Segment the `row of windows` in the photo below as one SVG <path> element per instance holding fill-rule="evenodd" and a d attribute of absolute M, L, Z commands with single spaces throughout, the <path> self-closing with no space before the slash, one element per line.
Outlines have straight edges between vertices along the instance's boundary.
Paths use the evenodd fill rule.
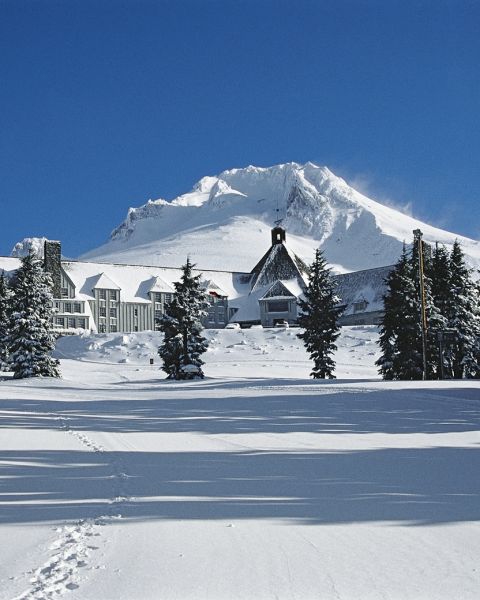
<path fill-rule="evenodd" d="M 153 292 L 152 294 L 154 302 L 158 303 L 162 302 L 162 295 L 164 303 L 168 303 L 172 301 L 172 294 L 170 293 Z"/>
<path fill-rule="evenodd" d="M 99 306 L 99 316 L 102 317 L 106 317 L 107 315 L 107 311 L 106 307 Z M 115 308 L 110 308 L 109 311 L 109 316 L 112 317 L 117 317 L 117 309 Z"/>
<path fill-rule="evenodd" d="M 221 324 L 225 323 L 226 322 L 225 315 L 225 311 L 224 307 L 217 307 L 219 306 L 215 307 L 209 308 L 208 313 L 208 322 L 209 324 L 213 324 L 217 322 Z"/>
<path fill-rule="evenodd" d="M 79 328 L 86 329 L 87 323 L 87 319 L 83 317 L 56 317 L 55 322 L 58 326 L 62 327 L 73 328 Z"/>
<path fill-rule="evenodd" d="M 275 313 L 282 312 L 288 312 L 289 308 L 289 302 L 287 301 L 280 300 L 276 301 L 268 301 L 267 304 L 267 311 L 272 313 L 275 312 Z"/>
<path fill-rule="evenodd" d="M 119 296 L 119 294 L 118 290 L 108 290 L 101 288 L 99 289 L 98 290 L 98 297 L 103 300 L 107 300 L 107 293 L 108 291 L 108 296 L 110 300 L 118 300 Z"/>
<path fill-rule="evenodd" d="M 84 311 L 83 307 L 83 303 L 79 302 L 62 302 L 56 301 L 55 306 L 58 312 L 73 313 L 83 313 Z"/>
<path fill-rule="evenodd" d="M 98 327 L 99 334 L 100 333 L 105 333 L 106 331 L 106 324 L 104 323 L 100 323 Z M 116 333 L 117 331 L 117 325 L 115 324 L 110 324 L 109 331 L 113 333 Z"/>

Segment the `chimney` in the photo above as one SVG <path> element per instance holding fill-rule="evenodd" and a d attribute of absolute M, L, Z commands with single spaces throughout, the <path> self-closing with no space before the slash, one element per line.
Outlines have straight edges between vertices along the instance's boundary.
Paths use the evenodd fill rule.
<path fill-rule="evenodd" d="M 278 244 L 282 244 L 285 242 L 286 236 L 286 230 L 281 227 L 277 226 L 271 230 L 272 240 L 272 246 Z"/>
<path fill-rule="evenodd" d="M 45 240 L 44 245 L 44 271 L 50 274 L 53 284 L 52 292 L 55 299 L 61 297 L 61 243 L 58 241 Z"/>

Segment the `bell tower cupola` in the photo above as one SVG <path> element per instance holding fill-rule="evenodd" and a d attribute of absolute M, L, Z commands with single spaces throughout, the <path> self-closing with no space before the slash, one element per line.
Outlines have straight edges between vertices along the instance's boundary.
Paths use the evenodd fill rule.
<path fill-rule="evenodd" d="M 272 241 L 272 246 L 278 244 L 282 244 L 285 242 L 286 238 L 286 230 L 279 226 L 275 226 L 271 231 Z"/>

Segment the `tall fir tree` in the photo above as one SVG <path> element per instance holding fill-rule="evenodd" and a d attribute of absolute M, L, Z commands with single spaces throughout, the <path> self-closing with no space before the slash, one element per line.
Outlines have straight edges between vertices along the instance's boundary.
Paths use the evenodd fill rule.
<path fill-rule="evenodd" d="M 8 369 L 8 341 L 7 337 L 9 324 L 9 320 L 11 308 L 11 297 L 12 293 L 8 283 L 8 281 L 3 269 L 0 275 L 0 371 L 4 371 Z"/>
<path fill-rule="evenodd" d="M 321 252 L 317 248 L 314 261 L 310 267 L 310 274 L 309 283 L 304 293 L 305 299 L 298 302 L 301 312 L 298 318 L 298 324 L 305 330 L 297 336 L 304 341 L 303 342 L 314 364 L 311 374 L 312 378 L 334 378 L 335 363 L 332 356 L 337 347 L 335 343 L 340 333 L 340 328 L 338 321 L 343 311 L 338 305 L 339 300 L 335 293 L 335 284 Z"/>
<path fill-rule="evenodd" d="M 429 297 L 431 312 L 429 323 L 429 334 L 428 339 L 429 355 L 429 359 L 431 363 L 431 372 L 433 377 L 440 378 L 442 373 L 442 368 L 439 364 L 442 359 L 444 376 L 448 376 L 449 370 L 449 364 L 444 351 L 440 357 L 440 350 L 438 338 L 439 332 L 444 332 L 448 325 L 447 313 L 450 302 L 450 283 L 451 277 L 449 253 L 444 246 L 437 243 L 432 253 L 431 260 L 427 261 L 426 266 L 426 274 L 428 283 Z"/>
<path fill-rule="evenodd" d="M 423 368 L 422 339 L 420 317 L 420 305 L 412 259 L 404 245 L 402 253 L 394 268 L 388 276 L 386 281 L 387 291 L 384 297 L 384 314 L 381 322 L 379 343 L 382 354 L 376 363 L 383 378 L 389 380 L 414 380 L 422 378 Z"/>
<path fill-rule="evenodd" d="M 425 309 L 427 325 L 426 338 L 426 359 L 427 371 L 425 374 L 426 379 L 436 379 L 440 377 L 440 361 L 439 348 L 437 340 L 437 332 L 446 328 L 446 320 L 437 306 L 434 301 L 434 285 L 432 275 L 434 259 L 436 252 L 431 253 L 431 248 L 426 243 L 422 241 L 423 247 L 423 272 Z M 418 300 L 418 318 L 420 325 L 420 342 L 422 338 L 421 317 L 421 293 L 419 263 L 419 251 L 418 244 L 414 242 L 411 252 L 411 270 L 414 282 L 416 297 Z M 423 348 L 422 350 L 422 372 L 423 370 Z"/>
<path fill-rule="evenodd" d="M 455 340 L 445 351 L 451 372 L 453 378 L 476 377 L 478 372 L 478 359 L 477 350 L 480 333 L 480 316 L 478 312 L 478 290 L 471 276 L 471 272 L 465 264 L 464 255 L 460 245 L 456 239 L 450 255 L 450 274 L 449 297 L 445 313 L 448 328 L 455 330 Z"/>
<path fill-rule="evenodd" d="M 201 287 L 199 275 L 194 276 L 192 272 L 194 266 L 188 258 L 186 263 L 182 268 L 182 276 L 180 281 L 174 284 L 175 293 L 171 302 L 167 304 L 165 314 L 160 321 L 160 328 L 164 335 L 164 341 L 157 351 L 163 362 L 162 368 L 167 374 L 167 379 L 183 380 L 188 379 L 203 378 L 204 374 L 202 369 L 203 361 L 201 357 L 208 347 L 207 341 L 201 334 L 203 327 L 200 320 L 207 314 L 208 304 L 205 293 Z"/>
<path fill-rule="evenodd" d="M 55 346 L 55 338 L 52 322 L 53 310 L 52 306 L 51 279 L 43 270 L 41 262 L 31 250 L 22 258 L 22 262 L 13 279 L 12 285 L 13 291 L 9 321 L 7 341 L 9 350 L 9 365 L 14 374 L 14 378 L 23 378 L 40 376 L 59 377 L 58 361 L 50 356 Z"/>

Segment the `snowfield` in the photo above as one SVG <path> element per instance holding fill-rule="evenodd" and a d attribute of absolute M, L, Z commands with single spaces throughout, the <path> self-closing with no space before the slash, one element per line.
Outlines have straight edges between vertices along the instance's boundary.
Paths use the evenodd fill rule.
<path fill-rule="evenodd" d="M 206 357 L 206 380 L 180 383 L 164 381 L 155 352 L 160 336 L 150 333 L 64 337 L 57 346 L 64 378 L 0 381 L 1 455 L 0 520 L 0 596 L 1 600 L 64 598 L 88 600 L 239 599 L 478 599 L 480 586 L 480 384 L 473 381 L 425 382 L 381 382 L 376 375 L 376 328 L 350 327 L 343 328 L 337 355 L 339 380 L 316 382 L 308 379 L 309 363 L 293 329 L 208 330 L 211 345 Z"/>

